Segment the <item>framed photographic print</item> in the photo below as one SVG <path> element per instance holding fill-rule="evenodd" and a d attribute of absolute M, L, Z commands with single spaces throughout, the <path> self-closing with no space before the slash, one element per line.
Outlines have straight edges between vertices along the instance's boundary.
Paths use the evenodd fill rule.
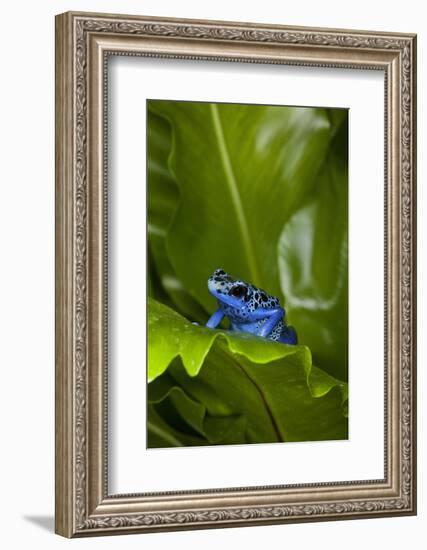
<path fill-rule="evenodd" d="M 415 335 L 415 182 L 416 36 L 408 34 L 304 28 L 69 12 L 56 17 L 56 532 L 66 537 L 415 514 L 416 510 Z"/>

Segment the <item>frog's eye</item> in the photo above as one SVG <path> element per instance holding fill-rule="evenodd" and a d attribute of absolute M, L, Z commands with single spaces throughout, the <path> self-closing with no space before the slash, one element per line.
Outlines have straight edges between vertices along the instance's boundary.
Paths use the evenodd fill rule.
<path fill-rule="evenodd" d="M 245 286 L 241 285 L 237 285 L 231 289 L 230 294 L 236 297 L 245 297 L 247 292 L 247 288 Z"/>

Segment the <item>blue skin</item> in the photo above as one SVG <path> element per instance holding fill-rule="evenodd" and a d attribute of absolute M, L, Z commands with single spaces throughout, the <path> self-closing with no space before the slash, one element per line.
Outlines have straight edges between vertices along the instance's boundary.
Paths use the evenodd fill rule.
<path fill-rule="evenodd" d="M 229 317 L 232 331 L 249 333 L 282 343 L 293 345 L 297 344 L 297 335 L 295 329 L 291 326 L 287 326 L 285 322 L 285 310 L 280 307 L 279 299 L 252 285 L 242 280 L 233 280 L 223 269 L 217 269 L 208 280 L 208 290 L 217 299 L 219 308 L 209 319 L 206 326 L 210 328 L 217 328 L 224 317 Z"/>

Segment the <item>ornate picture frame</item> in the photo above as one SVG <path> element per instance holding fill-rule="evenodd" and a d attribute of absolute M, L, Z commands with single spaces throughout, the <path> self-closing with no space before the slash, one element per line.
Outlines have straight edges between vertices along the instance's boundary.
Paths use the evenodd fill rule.
<path fill-rule="evenodd" d="M 416 36 L 409 34 L 305 28 L 237 23 L 67 12 L 56 17 L 56 510 L 56 532 L 66 537 L 299 522 L 407 515 L 416 514 L 416 83 Z M 341 68 L 383 71 L 385 79 L 384 117 L 385 125 L 384 157 L 385 169 L 385 367 L 384 478 L 356 481 L 189 491 L 117 495 L 108 494 L 107 396 L 106 279 L 106 134 L 107 60 L 110 55 L 172 58 Z"/>

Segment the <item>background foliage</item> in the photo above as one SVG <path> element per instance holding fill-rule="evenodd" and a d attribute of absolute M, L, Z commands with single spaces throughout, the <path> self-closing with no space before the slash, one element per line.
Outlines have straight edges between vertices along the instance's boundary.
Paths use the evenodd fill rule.
<path fill-rule="evenodd" d="M 347 433 L 345 405 L 347 392 L 348 222 L 347 148 L 348 120 L 346 110 L 164 101 L 149 101 L 148 118 L 149 349 L 149 446 L 190 445 L 345 438 Z M 297 328 L 300 345 L 294 348 L 256 338 L 205 329 L 188 321 L 204 324 L 217 305 L 206 289 L 207 278 L 219 266 L 237 277 L 243 278 L 279 297 L 287 311 L 288 321 Z"/>

